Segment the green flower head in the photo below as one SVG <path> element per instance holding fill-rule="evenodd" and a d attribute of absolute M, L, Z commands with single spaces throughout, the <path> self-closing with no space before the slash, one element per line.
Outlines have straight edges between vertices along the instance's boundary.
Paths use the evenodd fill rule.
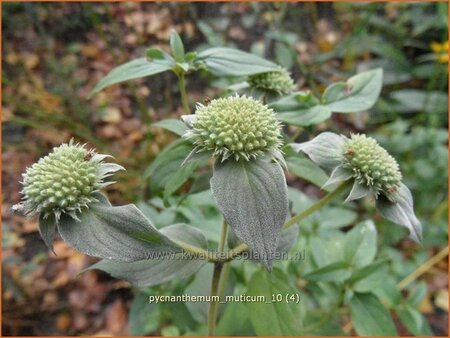
<path fill-rule="evenodd" d="M 248 77 L 248 82 L 251 87 L 260 89 L 271 92 L 275 92 L 279 94 L 289 94 L 294 90 L 295 86 L 289 72 L 285 68 L 281 67 L 278 69 L 280 70 L 263 73 L 256 74 Z"/>
<path fill-rule="evenodd" d="M 271 108 L 250 97 L 236 96 L 212 100 L 207 106 L 198 103 L 195 115 L 183 116 L 184 120 L 191 128 L 185 136 L 193 141 L 195 148 L 195 152 L 212 151 L 213 155 L 223 161 L 231 157 L 237 161 L 242 160 L 248 161 L 252 158 L 256 158 L 266 153 L 272 153 L 279 150 L 281 143 L 280 124 Z"/>
<path fill-rule="evenodd" d="M 398 190 L 402 177 L 397 161 L 383 148 L 373 138 L 358 134 L 352 134 L 350 138 L 343 143 L 343 154 L 344 158 L 342 167 L 351 170 L 354 178 L 357 182 L 370 188 L 376 195 L 382 193 L 389 198 L 392 194 Z"/>
<path fill-rule="evenodd" d="M 329 132 L 323 132 L 309 142 L 291 145 L 295 151 L 303 151 L 317 164 L 330 172 L 330 176 L 325 186 L 348 180 L 353 184 L 346 202 L 369 196 L 374 196 L 376 200 L 376 206 L 382 216 L 393 222 L 407 227 L 410 231 L 410 237 L 419 243 L 421 239 L 422 227 L 414 212 L 412 195 L 407 186 L 402 183 L 402 175 L 397 161 L 383 148 L 379 145 L 375 139 L 359 134 L 352 134 L 349 138 Z"/>
<path fill-rule="evenodd" d="M 20 211 L 27 215 L 43 214 L 45 218 L 53 214 L 58 221 L 61 215 L 65 213 L 76 219 L 76 212 L 80 212 L 84 208 L 88 208 L 90 204 L 97 201 L 95 194 L 102 188 L 114 182 L 105 182 L 104 179 L 119 170 L 124 169 L 120 165 L 102 162 L 107 155 L 97 154 L 92 150 L 87 150 L 82 145 L 74 144 L 72 139 L 69 143 L 54 148 L 51 153 L 44 157 L 27 169 L 23 176 L 23 201 L 12 208 L 15 210 Z"/>

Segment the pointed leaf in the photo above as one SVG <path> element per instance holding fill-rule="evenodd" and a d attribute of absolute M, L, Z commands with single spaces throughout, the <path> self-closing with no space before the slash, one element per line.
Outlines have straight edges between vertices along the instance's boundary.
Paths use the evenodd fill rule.
<path fill-rule="evenodd" d="M 134 262 L 119 262 L 107 260 L 102 260 L 87 269 L 98 269 L 104 271 L 117 278 L 126 280 L 138 287 L 147 287 L 152 286 L 166 282 L 176 278 L 184 278 L 188 277 L 200 269 L 206 262 L 206 260 L 197 258 L 179 253 L 165 253 L 157 252 L 152 256 L 147 259 Z M 174 241 L 181 241 L 185 243 L 207 249 L 207 241 L 204 235 L 197 229 L 185 224 L 176 224 L 162 228 L 161 233 Z"/>
<path fill-rule="evenodd" d="M 251 54 L 232 48 L 214 47 L 203 51 L 198 54 L 198 60 L 203 62 L 210 72 L 218 76 L 245 76 L 272 71 L 277 70 L 279 66 L 258 56 Z"/>
<path fill-rule="evenodd" d="M 53 214 L 48 215 L 45 219 L 42 213 L 39 216 L 39 232 L 41 236 L 41 237 L 49 249 L 53 251 L 53 253 L 55 253 L 53 249 L 53 239 L 56 229 L 56 222 L 55 218 Z"/>
<path fill-rule="evenodd" d="M 323 94 L 322 100 L 332 112 L 345 113 L 350 113 L 363 111 L 369 109 L 374 105 L 380 94 L 382 86 L 382 80 L 383 72 L 381 68 L 376 69 L 358 74 L 348 79 L 347 82 L 341 82 L 330 85 Z"/>
<path fill-rule="evenodd" d="M 90 94 L 90 97 L 95 94 L 107 87 L 115 84 L 129 80 L 134 79 L 140 78 L 157 74 L 171 69 L 172 65 L 167 61 L 157 60 L 150 62 L 145 58 L 139 58 L 126 63 L 119 66 L 115 68 L 102 79 L 100 80 Z"/>
<path fill-rule="evenodd" d="M 292 143 L 291 146 L 296 152 L 302 151 L 308 155 L 315 163 L 324 168 L 328 169 L 332 169 L 341 163 L 343 156 L 342 143 L 343 145 L 344 139 L 340 136 L 330 132 L 323 132 L 310 141 L 303 143 Z"/>
<path fill-rule="evenodd" d="M 157 122 L 151 125 L 154 127 L 162 128 L 168 130 L 177 135 L 182 136 L 185 134 L 188 129 L 186 125 L 181 121 L 178 119 L 166 119 Z"/>
<path fill-rule="evenodd" d="M 122 170 L 126 171 L 126 169 L 120 165 L 115 163 L 103 163 L 98 167 L 97 174 L 101 177 L 105 177 L 110 176 L 116 172 Z"/>
<path fill-rule="evenodd" d="M 174 57 L 177 62 L 183 62 L 184 60 L 184 55 L 185 53 L 183 43 L 179 35 L 176 30 L 171 31 L 170 40 L 170 45 L 172 53 Z"/>
<path fill-rule="evenodd" d="M 414 212 L 413 203 L 413 199 L 410 190 L 402 182 L 395 196 L 396 203 L 391 202 L 383 196 L 379 196 L 376 203 L 377 208 L 383 217 L 397 224 L 404 226 L 410 230 L 410 238 L 420 244 L 422 237 L 422 227 Z"/>
<path fill-rule="evenodd" d="M 91 205 L 89 209 L 77 214 L 80 221 L 75 220 L 67 215 L 63 214 L 59 222 L 58 227 L 61 236 L 66 242 L 77 250 L 81 252 L 92 256 L 120 261 L 129 262 L 145 259 L 151 254 L 155 252 L 181 252 L 181 248 L 179 247 L 156 229 L 135 205 L 128 205 L 117 207 L 108 206 L 97 203 Z"/>
<path fill-rule="evenodd" d="M 276 250 L 281 230 L 288 213 L 288 200 L 286 183 L 283 171 L 278 163 L 272 163 L 262 160 L 257 160 L 246 162 L 237 162 L 230 160 L 223 163 L 215 163 L 214 172 L 211 182 L 211 187 L 219 207 L 227 222 L 241 241 L 249 245 L 260 258 L 261 262 L 270 270 L 271 264 L 271 259 Z"/>

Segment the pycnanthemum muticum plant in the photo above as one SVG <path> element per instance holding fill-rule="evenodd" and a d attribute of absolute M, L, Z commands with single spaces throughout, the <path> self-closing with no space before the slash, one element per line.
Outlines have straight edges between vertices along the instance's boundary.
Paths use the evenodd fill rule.
<path fill-rule="evenodd" d="M 277 119 L 273 110 L 261 102 L 250 97 L 237 95 L 213 100 L 207 105 L 198 104 L 195 115 L 190 115 L 183 117 L 191 129 L 184 136 L 191 139 L 195 147 L 194 152 L 211 151 L 213 156 L 223 161 L 229 158 L 233 158 L 237 161 L 242 160 L 248 161 L 255 158 L 278 151 L 281 145 L 280 123 Z"/>
<path fill-rule="evenodd" d="M 55 215 L 56 221 L 64 213 L 76 218 L 76 214 L 84 208 L 88 208 L 90 204 L 97 201 L 94 194 L 112 182 L 105 182 L 105 178 L 122 169 L 120 165 L 101 162 L 109 155 L 96 154 L 93 150 L 89 150 L 71 140 L 69 143 L 54 148 L 52 152 L 27 169 L 23 176 L 23 201 L 14 207 L 27 215 L 43 214 L 46 219 L 51 213 Z"/>
<path fill-rule="evenodd" d="M 419 243 L 421 239 L 421 223 L 414 214 L 412 194 L 402 182 L 402 175 L 397 161 L 383 148 L 373 138 L 358 134 L 353 134 L 349 137 L 328 132 L 324 132 L 308 142 L 291 145 L 295 150 L 305 152 L 315 163 L 332 172 L 325 186 L 333 184 L 340 181 L 353 180 L 353 186 L 346 200 L 350 201 L 371 195 L 375 197 L 377 208 L 383 216 L 393 222 L 407 227 L 410 231 L 410 237 Z"/>
<path fill-rule="evenodd" d="M 281 67 L 277 70 L 253 75 L 249 76 L 247 81 L 251 87 L 260 89 L 271 92 L 275 92 L 279 94 L 287 94 L 291 93 L 295 89 L 295 85 L 289 73 L 285 68 Z"/>

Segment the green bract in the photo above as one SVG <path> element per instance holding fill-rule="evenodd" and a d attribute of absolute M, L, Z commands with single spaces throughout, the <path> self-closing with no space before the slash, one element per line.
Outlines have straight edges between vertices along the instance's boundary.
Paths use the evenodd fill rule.
<path fill-rule="evenodd" d="M 278 151 L 281 144 L 280 124 L 272 110 L 260 102 L 250 97 L 236 96 L 212 100 L 207 106 L 198 103 L 195 115 L 188 115 L 183 118 L 191 128 L 184 136 L 192 139 L 195 146 L 195 152 L 212 151 L 214 156 L 219 158 L 223 161 L 231 157 L 237 161 L 242 160 L 248 161 L 267 153 Z"/>
<path fill-rule="evenodd" d="M 350 138 L 343 145 L 344 155 L 344 159 L 342 167 L 351 170 L 355 179 L 359 183 L 368 187 L 377 195 L 381 192 L 390 199 L 393 193 L 397 191 L 402 180 L 402 176 L 398 164 L 394 158 L 372 138 L 357 134 L 352 134 Z"/>
<path fill-rule="evenodd" d="M 23 176 L 23 201 L 14 208 L 27 215 L 42 214 L 45 218 L 53 213 L 58 221 L 61 215 L 65 213 L 76 219 L 76 212 L 80 212 L 82 208 L 87 208 L 93 202 L 98 201 L 93 195 L 101 188 L 111 183 L 103 180 L 113 173 L 124 168 L 116 164 L 103 163 L 102 160 L 108 155 L 97 154 L 92 150 L 88 150 L 72 141 L 54 148 L 52 152 L 27 169 Z"/>
<path fill-rule="evenodd" d="M 248 81 L 251 87 L 262 89 L 267 91 L 271 91 L 275 92 L 279 94 L 289 94 L 294 90 L 295 86 L 289 72 L 283 67 L 279 67 L 277 71 L 266 72 L 249 76 Z"/>

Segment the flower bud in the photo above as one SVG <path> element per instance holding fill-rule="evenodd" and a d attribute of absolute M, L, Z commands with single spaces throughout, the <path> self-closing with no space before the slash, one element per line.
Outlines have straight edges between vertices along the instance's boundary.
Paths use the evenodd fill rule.
<path fill-rule="evenodd" d="M 76 218 L 76 212 L 80 212 L 82 208 L 87 208 L 93 202 L 98 201 L 93 195 L 101 188 L 109 184 L 103 180 L 116 171 L 124 169 L 116 164 L 108 164 L 101 162 L 108 155 L 95 154 L 94 150 L 88 150 L 72 141 L 54 148 L 52 152 L 27 169 L 23 176 L 23 202 L 15 206 L 14 210 L 19 210 L 28 215 L 43 213 L 45 217 L 53 213 L 58 221 L 62 212 Z"/>
<path fill-rule="evenodd" d="M 192 139 L 196 147 L 197 151 L 212 151 L 214 156 L 219 157 L 223 161 L 230 157 L 234 157 L 236 161 L 243 159 L 247 161 L 274 150 L 278 150 L 281 144 L 280 124 L 277 119 L 272 109 L 254 99 L 249 97 L 236 95 L 230 97 L 217 99 L 213 100 L 206 106 L 199 104 L 196 111 L 195 119 L 191 124 L 192 129 L 188 132 L 186 136 Z"/>
<path fill-rule="evenodd" d="M 354 176 L 358 183 L 363 184 L 371 188 L 377 194 L 381 192 L 388 197 L 397 191 L 402 179 L 402 175 L 398 164 L 394 158 L 372 138 L 357 134 L 352 134 L 350 139 L 346 140 L 343 146 L 344 150 L 344 162 L 343 167 L 349 169 L 353 172 Z"/>
<path fill-rule="evenodd" d="M 280 70 L 263 73 L 253 75 L 248 78 L 248 82 L 250 86 L 256 88 L 268 91 L 275 92 L 279 94 L 288 94 L 293 91 L 295 86 L 289 72 L 285 68 L 281 67 L 278 69 Z"/>

